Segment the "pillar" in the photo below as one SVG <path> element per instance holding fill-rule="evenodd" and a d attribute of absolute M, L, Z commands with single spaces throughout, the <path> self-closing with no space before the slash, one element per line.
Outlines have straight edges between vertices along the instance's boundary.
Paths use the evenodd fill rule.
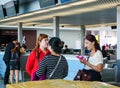
<path fill-rule="evenodd" d="M 18 42 L 22 43 L 22 23 L 18 23 Z"/>
<path fill-rule="evenodd" d="M 59 37 L 59 17 L 57 16 L 55 17 L 53 17 L 53 36 L 55 37 Z"/>
<path fill-rule="evenodd" d="M 116 63 L 117 64 L 116 67 L 115 80 L 116 82 L 120 82 L 120 6 L 117 6 L 117 56 L 116 60 L 117 58 Z"/>
<path fill-rule="evenodd" d="M 84 43 L 85 31 L 86 30 L 84 25 L 81 25 L 81 55 L 85 55 L 85 48 Z"/>

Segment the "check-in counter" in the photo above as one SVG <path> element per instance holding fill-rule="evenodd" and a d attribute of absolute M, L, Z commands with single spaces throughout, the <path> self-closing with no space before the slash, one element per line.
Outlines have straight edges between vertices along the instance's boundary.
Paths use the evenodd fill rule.
<path fill-rule="evenodd" d="M 116 65 L 116 60 L 108 60 L 104 65 L 104 67 L 102 73 L 102 78 L 104 82 L 111 82 L 115 81 L 115 75 L 116 67 L 115 69 Z"/>
<path fill-rule="evenodd" d="M 81 63 L 80 62 L 76 57 L 76 55 L 71 54 L 73 55 L 67 54 L 62 54 L 66 57 L 69 67 L 68 76 L 64 79 L 69 80 L 73 80 L 79 69 L 83 69 L 84 65 Z M 105 66 L 104 68 L 101 74 L 102 74 L 102 78 L 104 82 L 110 82 L 115 81 L 115 67 L 112 67 L 115 62 L 115 60 L 109 60 L 108 63 L 109 64 L 106 68 Z M 29 79 L 29 75 L 28 77 L 27 74 L 25 71 L 25 67 L 27 59 L 27 58 L 29 54 L 25 54 L 21 56 L 21 73 L 22 71 L 26 74 L 22 75 L 22 80 L 24 81 Z"/>
<path fill-rule="evenodd" d="M 102 78 L 104 82 L 114 82 L 115 80 L 115 68 L 104 68 L 102 72 Z"/>
<path fill-rule="evenodd" d="M 68 71 L 68 76 L 64 79 L 69 80 L 73 80 L 79 69 L 83 69 L 84 65 L 80 63 L 80 62 L 76 57 L 76 55 L 72 55 L 66 54 L 64 55 L 66 58 L 69 66 Z M 29 80 L 29 77 L 25 70 L 25 69 L 27 58 L 29 54 L 26 54 L 22 55 L 20 60 L 21 62 L 21 71 L 22 75 L 21 73 L 22 79 L 23 81 L 28 80 Z"/>
<path fill-rule="evenodd" d="M 69 72 L 68 70 L 68 76 L 64 79 L 69 80 L 73 80 L 79 69 L 83 69 L 84 67 L 85 66 L 81 63 L 80 62 L 76 57 L 76 55 L 71 54 L 73 55 L 67 54 L 63 54 L 66 58 L 68 63 L 69 69 L 68 68 Z M 105 66 L 102 72 L 101 71 L 103 81 L 106 82 L 110 82 L 115 81 L 115 69 L 116 68 L 112 67 L 115 62 L 115 60 L 109 60 L 108 62 L 108 66 Z M 22 68 L 21 66 L 21 72 L 24 71 L 25 73 L 25 67 L 27 59 L 27 58 L 29 54 L 25 54 L 21 56 L 21 64 Z M 26 79 L 29 79 L 26 77 L 28 77 L 26 73 L 23 75 L 22 76 L 24 82 Z M 25 77 L 24 79 L 24 75 L 26 75 Z"/>

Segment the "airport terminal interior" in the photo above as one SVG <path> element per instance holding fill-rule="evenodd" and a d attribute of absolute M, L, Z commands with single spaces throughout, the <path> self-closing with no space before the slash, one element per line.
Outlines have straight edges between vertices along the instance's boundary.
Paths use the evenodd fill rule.
<path fill-rule="evenodd" d="M 103 69 L 101 73 L 102 77 L 102 82 L 107 84 L 112 85 L 116 88 L 120 88 L 120 55 L 119 50 L 120 52 L 120 29 L 119 31 L 120 25 L 120 0 L 0 0 L 0 88 L 17 88 L 14 86 L 10 86 L 10 84 L 6 87 L 3 82 L 6 66 L 3 60 L 3 58 L 7 44 L 11 41 L 13 36 L 17 36 L 19 41 L 21 45 L 24 44 L 27 46 L 26 51 L 26 53 L 21 55 L 20 61 L 21 63 L 20 72 L 19 76 L 20 78 L 19 82 L 25 84 L 23 83 L 28 82 L 30 81 L 30 77 L 27 73 L 25 69 L 27 59 L 29 55 L 34 47 L 36 43 L 36 37 L 40 35 L 39 34 L 43 33 L 47 34 L 50 38 L 55 36 L 60 38 L 62 40 L 69 50 L 65 52 L 64 53 L 65 47 L 63 47 L 62 56 L 63 54 L 66 58 L 69 66 L 69 69 L 68 76 L 64 79 L 70 81 L 75 81 L 73 80 L 79 69 L 83 69 L 85 67 L 79 61 L 76 57 L 76 55 L 85 55 L 87 58 L 90 52 L 84 47 L 84 43 L 83 38 L 84 40 L 85 35 L 90 34 L 95 35 L 96 38 L 102 50 L 103 45 L 108 55 L 104 58 L 104 65 Z M 112 87 L 85 87 L 88 88 L 114 88 Z M 85 88 L 83 87 L 72 87 L 72 85 L 71 84 L 71 88 Z M 57 87 L 60 88 L 68 88 L 66 87 Z M 20 86 L 19 83 L 18 86 Z"/>

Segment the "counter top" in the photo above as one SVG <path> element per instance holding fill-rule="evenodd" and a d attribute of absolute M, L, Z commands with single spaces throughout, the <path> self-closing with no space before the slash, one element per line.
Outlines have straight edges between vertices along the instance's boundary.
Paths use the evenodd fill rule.
<path fill-rule="evenodd" d="M 58 79 L 56 80 L 48 80 L 38 81 L 34 81 L 24 82 L 16 84 L 10 84 L 5 87 L 8 88 L 120 88 L 116 86 L 115 86 L 102 82 L 98 82 L 92 81 L 94 82 L 86 81 L 74 81 L 64 80 Z"/>

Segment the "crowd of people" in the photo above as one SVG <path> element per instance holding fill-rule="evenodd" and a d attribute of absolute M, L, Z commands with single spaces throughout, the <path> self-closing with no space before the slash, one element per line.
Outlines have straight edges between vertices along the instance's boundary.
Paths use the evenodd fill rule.
<path fill-rule="evenodd" d="M 26 67 L 25 67 L 27 72 L 30 76 L 31 77 L 31 81 L 38 80 L 55 79 L 64 79 L 68 74 L 68 69 L 69 67 L 66 58 L 61 54 L 64 46 L 63 41 L 61 41 L 61 39 L 57 37 L 53 37 L 49 39 L 48 40 L 48 35 L 44 34 L 40 34 L 37 39 L 36 44 L 34 48 L 29 55 L 27 60 Z M 103 57 L 99 44 L 96 39 L 95 36 L 90 34 L 91 35 L 86 35 L 85 40 L 84 38 L 85 47 L 89 50 L 91 51 L 89 57 L 89 59 L 80 60 L 80 65 L 81 63 L 85 65 L 84 69 L 90 71 L 92 70 L 94 76 L 92 76 L 91 81 L 102 81 L 101 74 L 100 74 L 103 68 Z M 9 75 L 10 77 L 10 83 L 14 83 L 13 80 L 14 74 L 15 72 L 16 79 L 16 83 L 20 82 L 19 81 L 20 62 L 20 57 L 22 53 L 25 53 L 25 49 L 22 49 L 24 48 L 20 46 L 20 43 L 18 43 L 17 38 L 13 38 L 11 43 L 8 44 L 6 48 L 4 57 L 3 59 L 6 65 L 6 70 L 4 78 L 4 83 L 5 85 L 9 83 Z M 68 46 L 66 45 L 65 44 L 66 49 L 65 49 L 64 53 L 69 52 Z"/>

